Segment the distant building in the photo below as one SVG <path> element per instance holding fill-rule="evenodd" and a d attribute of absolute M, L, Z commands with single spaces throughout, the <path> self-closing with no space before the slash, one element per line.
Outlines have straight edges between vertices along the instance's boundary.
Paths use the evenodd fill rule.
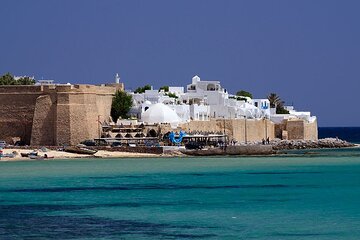
<path fill-rule="evenodd" d="M 120 82 L 120 77 L 118 73 L 115 74 L 114 82 L 105 84 L 102 85 L 104 86 L 108 86 L 113 87 L 117 90 L 115 91 L 121 90 L 119 91 L 124 91 L 124 84 Z"/>
<path fill-rule="evenodd" d="M 35 85 L 51 85 L 55 84 L 54 81 L 55 80 L 37 80 Z"/>
<path fill-rule="evenodd" d="M 15 79 L 13 80 L 18 80 L 22 78 L 29 78 L 31 80 L 35 80 L 34 76 L 29 76 L 26 75 L 22 76 L 16 76 L 12 77 Z"/>
<path fill-rule="evenodd" d="M 245 118 L 252 119 L 259 119 L 264 117 L 269 118 L 270 116 L 270 103 L 268 99 L 255 99 L 253 100 L 249 98 L 236 96 L 230 94 L 221 86 L 220 81 L 202 81 L 199 76 L 193 76 L 191 84 L 187 85 L 185 93 L 183 87 L 176 87 L 170 86 L 168 92 L 161 90 L 147 90 L 143 93 L 132 93 L 134 101 L 134 106 L 130 113 L 140 119 L 142 115 L 151 104 L 163 103 L 175 111 L 180 118 L 182 122 L 194 120 L 207 121 L 211 119 L 241 119 Z"/>
<path fill-rule="evenodd" d="M 229 134 L 235 139 L 244 141 L 249 140 L 260 140 L 267 137 L 274 138 L 305 139 L 317 139 L 317 122 L 315 116 L 311 116 L 311 112 L 298 112 L 292 107 L 286 107 L 290 114 L 276 114 L 275 109 L 270 108 L 270 102 L 267 98 L 261 99 L 254 99 L 244 96 L 237 96 L 229 93 L 226 89 L 222 87 L 220 81 L 215 80 L 209 81 L 202 81 L 199 76 L 193 76 L 191 84 L 187 85 L 184 92 L 184 87 L 169 86 L 169 91 L 151 89 L 141 93 L 128 92 L 133 95 L 133 106 L 129 114 L 145 124 L 152 124 L 157 123 L 161 124 L 168 123 L 173 126 L 177 125 L 188 130 L 195 129 L 208 132 L 217 132 L 222 131 L 225 127 L 223 121 L 227 122 Z M 170 118 L 162 117 L 168 112 Z"/>

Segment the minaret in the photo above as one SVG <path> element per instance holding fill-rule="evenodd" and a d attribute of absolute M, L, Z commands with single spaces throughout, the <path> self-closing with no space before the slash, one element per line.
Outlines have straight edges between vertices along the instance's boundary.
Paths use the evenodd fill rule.
<path fill-rule="evenodd" d="M 118 73 L 116 73 L 115 78 L 115 83 L 118 84 L 120 83 L 120 77 Z"/>

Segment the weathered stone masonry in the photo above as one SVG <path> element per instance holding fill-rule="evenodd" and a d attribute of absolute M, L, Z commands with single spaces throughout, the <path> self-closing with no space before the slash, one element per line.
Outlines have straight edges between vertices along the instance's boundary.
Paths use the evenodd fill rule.
<path fill-rule="evenodd" d="M 0 87 L 0 138 L 10 142 L 13 137 L 19 137 L 28 144 L 35 145 L 59 145 L 63 144 L 72 145 L 76 144 L 85 139 L 92 139 L 98 136 L 98 120 L 102 121 L 109 118 L 112 98 L 117 87 L 98 86 L 90 85 L 50 85 L 48 86 L 4 86 Z"/>

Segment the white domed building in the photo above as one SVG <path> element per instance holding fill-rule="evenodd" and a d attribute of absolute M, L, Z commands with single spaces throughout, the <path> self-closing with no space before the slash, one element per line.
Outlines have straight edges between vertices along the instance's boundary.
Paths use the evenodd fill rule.
<path fill-rule="evenodd" d="M 245 102 L 240 106 L 239 111 L 240 116 L 245 116 L 247 118 L 254 119 L 262 117 L 262 111 L 261 113 L 260 109 L 249 103 Z"/>
<path fill-rule="evenodd" d="M 176 112 L 166 105 L 162 103 L 157 103 L 155 104 L 151 104 L 147 110 L 143 113 L 142 112 L 141 120 L 146 123 L 150 124 L 163 123 L 168 123 L 175 127 L 180 123 L 182 122 L 181 118 L 178 116 Z"/>

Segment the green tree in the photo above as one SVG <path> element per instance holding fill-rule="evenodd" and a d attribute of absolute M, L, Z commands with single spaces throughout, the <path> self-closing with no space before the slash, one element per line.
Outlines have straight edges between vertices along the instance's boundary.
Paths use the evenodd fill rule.
<path fill-rule="evenodd" d="M 288 114 L 289 112 L 284 107 L 284 101 L 282 101 L 280 97 L 275 93 L 270 93 L 268 97 L 268 99 L 270 102 L 270 107 L 272 108 L 276 108 L 276 113 L 279 114 Z"/>
<path fill-rule="evenodd" d="M 164 90 L 164 92 L 169 92 L 169 86 L 162 86 L 161 88 L 160 86 L 159 92 L 162 90 Z"/>
<path fill-rule="evenodd" d="M 25 77 L 18 79 L 17 81 L 16 79 L 17 85 L 33 85 L 35 84 L 35 80 L 30 78 L 31 77 Z"/>
<path fill-rule="evenodd" d="M 144 93 L 146 89 L 147 90 L 151 90 L 151 86 L 150 85 L 146 85 L 143 87 L 139 87 L 133 92 L 138 93 Z"/>
<path fill-rule="evenodd" d="M 15 85 L 15 80 L 11 74 L 9 73 L 8 73 L 4 74 L 4 75 L 0 77 L 0 85 Z"/>
<path fill-rule="evenodd" d="M 252 99 L 253 97 L 251 93 L 244 90 L 241 90 L 237 92 L 236 95 L 239 96 L 248 97 Z"/>
<path fill-rule="evenodd" d="M 114 122 L 118 122 L 117 121 L 120 117 L 123 118 L 127 118 L 127 115 L 132 106 L 132 96 L 123 91 L 118 90 L 115 94 L 115 96 L 113 97 L 111 109 L 111 116 Z"/>
<path fill-rule="evenodd" d="M 281 107 L 277 107 L 276 109 L 276 113 L 279 114 L 289 114 L 289 111 L 284 108 L 282 105 Z"/>
<path fill-rule="evenodd" d="M 177 99 L 179 97 L 174 93 L 168 93 L 167 96 L 171 97 L 169 98 L 173 98 Z"/>
<path fill-rule="evenodd" d="M 28 77 L 23 77 L 17 80 L 14 79 L 13 75 L 9 74 L 11 73 L 6 73 L 6 74 L 0 77 L 0 85 L 31 85 L 35 84 L 35 80 L 32 79 Z"/>

